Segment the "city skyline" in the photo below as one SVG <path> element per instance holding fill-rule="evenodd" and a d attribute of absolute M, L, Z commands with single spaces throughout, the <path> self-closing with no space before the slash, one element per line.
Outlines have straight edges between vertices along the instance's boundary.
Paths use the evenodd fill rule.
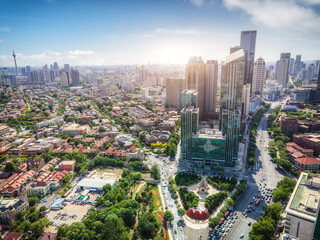
<path fill-rule="evenodd" d="M 11 49 L 15 49 L 18 66 L 42 66 L 56 61 L 61 65 L 65 63 L 72 65 L 108 65 L 162 63 L 179 64 L 186 64 L 190 56 L 201 56 L 206 60 L 216 59 L 220 61 L 224 61 L 229 52 L 229 47 L 239 45 L 239 32 L 243 30 L 257 30 L 257 37 L 255 58 L 263 57 L 266 62 L 276 62 L 281 52 L 291 52 L 292 56 L 302 54 L 302 61 L 315 60 L 320 53 L 319 45 L 320 1 L 291 1 L 287 0 L 273 1 L 248 0 L 244 1 L 228 0 L 219 1 L 199 0 L 136 1 L 132 2 L 123 0 L 118 2 L 95 1 L 90 3 L 83 1 L 71 1 L 63 2 L 59 0 L 27 1 L 3 1 L 0 13 L 0 65 L 10 67 L 14 66 Z"/>

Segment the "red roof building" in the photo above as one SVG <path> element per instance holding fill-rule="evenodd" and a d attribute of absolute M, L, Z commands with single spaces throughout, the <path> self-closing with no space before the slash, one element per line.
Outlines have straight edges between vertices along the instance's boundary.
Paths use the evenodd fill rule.
<path fill-rule="evenodd" d="M 21 240 L 23 235 L 23 234 L 15 232 L 11 232 L 8 236 L 3 239 L 6 240 Z"/>

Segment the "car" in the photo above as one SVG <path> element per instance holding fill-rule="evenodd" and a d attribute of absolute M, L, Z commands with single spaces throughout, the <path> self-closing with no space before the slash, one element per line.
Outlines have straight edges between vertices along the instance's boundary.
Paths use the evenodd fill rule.
<path fill-rule="evenodd" d="M 247 216 L 249 215 L 245 214 L 245 218 L 249 217 Z"/>
<path fill-rule="evenodd" d="M 183 231 L 182 225 L 180 228 L 181 231 Z"/>
<path fill-rule="evenodd" d="M 250 223 L 249 221 L 248 226 L 251 226 L 251 222 Z"/>
<path fill-rule="evenodd" d="M 228 228 L 227 227 L 226 232 L 229 232 L 231 230 Z"/>
<path fill-rule="evenodd" d="M 244 238 L 244 234 L 241 234 L 240 237 L 241 239 Z"/>
<path fill-rule="evenodd" d="M 174 228 L 174 233 L 177 234 L 176 228 L 175 230 Z"/>

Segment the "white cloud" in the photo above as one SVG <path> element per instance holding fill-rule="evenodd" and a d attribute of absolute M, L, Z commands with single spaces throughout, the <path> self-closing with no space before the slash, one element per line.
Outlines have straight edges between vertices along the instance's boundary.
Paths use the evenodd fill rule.
<path fill-rule="evenodd" d="M 261 0 L 224 0 L 226 7 L 231 10 L 235 9 L 239 9 L 243 11 L 247 14 L 251 16 L 252 21 L 257 24 L 262 24 L 272 29 L 290 30 L 294 30 L 300 32 L 306 33 L 310 33 L 315 32 L 320 33 L 320 16 L 315 13 L 311 8 L 301 4 L 300 0 L 267 0 L 269 1 Z M 315 4 L 320 0 L 307 0 L 307 2 Z"/>
<path fill-rule="evenodd" d="M 10 30 L 10 28 L 8 27 L 0 27 L 0 32 L 9 32 Z"/>
<path fill-rule="evenodd" d="M 303 3 L 301 4 L 314 5 L 319 5 L 320 4 L 320 0 L 299 0 L 299 2 Z"/>
<path fill-rule="evenodd" d="M 94 54 L 94 51 L 89 51 L 77 50 L 73 50 L 75 51 L 70 51 L 69 54 L 77 56 L 78 55 L 89 55 Z"/>

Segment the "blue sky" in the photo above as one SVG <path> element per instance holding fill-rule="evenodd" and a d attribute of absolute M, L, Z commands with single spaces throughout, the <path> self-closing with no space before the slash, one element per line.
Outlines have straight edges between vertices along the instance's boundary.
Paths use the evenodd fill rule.
<path fill-rule="evenodd" d="M 278 59 L 281 52 L 290 52 L 294 55 L 302 54 L 302 60 L 312 60 L 320 58 L 320 0 L 90 0 L 1 0 L 0 17 L 0 66 L 12 66 L 12 49 L 15 49 L 19 65 L 41 66 L 56 61 L 60 64 L 69 63 L 73 65 L 103 65 L 126 64 L 167 63 L 186 63 L 190 55 L 200 55 L 206 60 L 210 59 L 225 60 L 231 46 L 239 45 L 240 39 L 240 31 L 254 29 L 258 30 L 256 48 L 256 59 L 261 55 L 266 61 L 274 61 Z"/>

